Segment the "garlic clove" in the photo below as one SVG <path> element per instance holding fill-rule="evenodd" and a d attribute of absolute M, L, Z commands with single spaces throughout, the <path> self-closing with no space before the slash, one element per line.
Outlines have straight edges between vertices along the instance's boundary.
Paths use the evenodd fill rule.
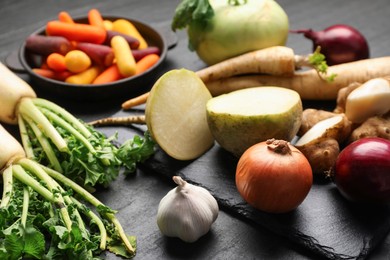
<path fill-rule="evenodd" d="M 210 230 L 212 223 L 214 223 L 218 216 L 219 210 L 218 203 L 208 190 L 198 186 L 194 185 L 188 183 L 178 176 L 174 176 L 173 179 L 178 186 L 167 193 L 162 199 L 159 204 L 157 215 L 157 224 L 162 234 L 171 237 L 177 237 L 184 241 L 189 243 L 197 241 L 202 236 L 206 234 Z"/>

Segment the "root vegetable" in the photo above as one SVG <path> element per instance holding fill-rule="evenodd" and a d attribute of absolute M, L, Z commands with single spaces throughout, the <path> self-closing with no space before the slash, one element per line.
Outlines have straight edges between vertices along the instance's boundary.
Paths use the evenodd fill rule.
<path fill-rule="evenodd" d="M 46 31 L 47 35 L 52 36 L 61 36 L 66 38 L 70 41 L 88 42 L 100 44 L 104 42 L 106 37 L 106 30 L 102 28 L 95 26 L 87 24 L 75 23 L 67 23 L 59 21 L 49 21 L 46 25 Z"/>
<path fill-rule="evenodd" d="M 390 83 L 388 80 L 381 78 L 376 78 L 367 81 L 363 84 L 355 89 L 347 96 L 345 106 L 345 113 L 349 120 L 355 123 L 360 123 L 373 116 L 380 116 L 385 114 L 390 111 Z"/>
<path fill-rule="evenodd" d="M 318 76 L 318 72 L 314 69 L 299 72 L 295 72 L 294 76 L 290 77 L 275 76 L 269 75 L 253 75 L 235 76 L 206 83 L 206 85 L 213 96 L 219 95 L 240 89 L 261 86 L 268 86 L 272 85 L 292 89 L 298 92 L 302 99 L 321 100 L 335 100 L 340 89 L 354 82 L 363 83 L 371 79 L 390 75 L 390 57 L 382 57 L 363 60 L 331 66 L 328 67 L 327 71 L 328 75 L 337 75 L 332 82 L 326 81 Z"/>
<path fill-rule="evenodd" d="M 147 99 L 149 95 L 149 92 L 147 92 L 139 96 L 137 96 L 126 101 L 122 103 L 122 109 L 127 110 L 133 107 L 146 103 Z"/>
<path fill-rule="evenodd" d="M 75 48 L 82 51 L 88 55 L 91 59 L 92 60 L 98 64 L 105 67 L 109 66 L 113 63 L 114 59 L 114 54 L 113 50 L 109 46 L 91 43 L 79 42 L 75 44 Z"/>
<path fill-rule="evenodd" d="M 138 61 L 147 55 L 151 54 L 155 54 L 160 55 L 161 53 L 160 49 L 157 47 L 153 46 L 149 46 L 149 47 L 142 49 L 132 49 L 131 51 L 135 60 Z"/>
<path fill-rule="evenodd" d="M 66 54 L 64 60 L 67 70 L 74 73 L 79 73 L 84 71 L 91 67 L 91 63 L 92 65 L 91 59 L 84 51 L 78 50 L 72 50 Z"/>
<path fill-rule="evenodd" d="M 158 79 L 151 89 L 146 105 L 145 113 L 147 126 L 153 138 L 161 148 L 164 151 L 170 156 L 179 160 L 189 160 L 197 158 L 205 152 L 214 144 L 214 140 L 211 134 L 207 123 L 206 114 L 206 103 L 212 97 L 204 84 L 194 72 L 184 69 L 168 71 Z"/>
<path fill-rule="evenodd" d="M 116 212 L 105 205 L 83 188 L 53 169 L 44 166 L 32 160 L 27 158 L 22 147 L 12 135 L 10 135 L 0 124 L 0 167 L 3 178 L 3 193 L 0 205 L 0 212 L 12 212 L 12 214 L 2 214 L 2 224 L 0 228 L 2 235 L 2 242 L 8 241 L 2 244 L 1 258 L 6 258 L 7 254 L 19 259 L 26 257 L 40 259 L 50 252 L 54 252 L 58 258 L 76 258 L 80 255 L 99 256 L 102 250 L 109 250 L 124 257 L 131 257 L 135 255 L 135 242 L 134 237 L 129 239 L 115 215 Z M 34 243 L 34 254 L 30 253 L 31 248 L 21 248 L 21 245 Z M 119 249 L 108 247 L 107 240 L 118 245 Z M 61 247 L 62 242 L 70 245 L 77 244 L 77 246 Z M 75 195 L 88 203 L 84 203 L 77 200 Z M 38 215 L 41 221 L 34 221 Z M 56 232 L 51 229 L 55 224 Z M 96 215 L 93 211 L 98 212 L 100 216 Z M 50 222 L 50 225 L 40 224 Z M 23 234 L 28 230 L 28 235 Z M 82 219 L 81 214 L 86 215 Z M 82 236 L 82 242 L 78 237 Z"/>
<path fill-rule="evenodd" d="M 132 50 L 137 50 L 139 47 L 140 43 L 138 39 L 132 36 L 116 31 L 111 30 L 107 30 L 107 37 L 105 43 L 106 45 L 110 45 L 111 41 L 111 40 L 113 37 L 118 35 L 124 37 L 124 38 L 127 42 Z"/>
<path fill-rule="evenodd" d="M 336 100 L 336 107 L 333 111 L 333 112 L 338 113 L 345 113 L 345 108 L 346 100 L 349 94 L 355 89 L 362 85 L 362 83 L 360 83 L 354 82 L 345 87 L 341 88 L 338 92 L 338 94 Z"/>
<path fill-rule="evenodd" d="M 240 90 L 236 91 L 210 99 L 207 103 L 206 109 L 209 128 L 215 139 L 223 148 L 238 157 L 247 149 L 254 144 L 273 138 L 282 140 L 291 141 L 297 133 L 301 123 L 302 111 L 302 103 L 298 94 L 294 91 L 283 88 L 275 87 L 261 87 Z"/>
<path fill-rule="evenodd" d="M 148 44 L 144 38 L 140 33 L 136 27 L 129 21 L 124 19 L 118 19 L 112 22 L 112 30 L 115 31 L 125 34 L 126 34 L 135 38 L 139 41 L 139 49 L 143 49 L 148 47 Z"/>
<path fill-rule="evenodd" d="M 377 117 L 372 117 L 368 119 L 365 121 L 355 129 L 352 132 L 349 138 L 348 142 L 351 143 L 360 139 L 368 137 L 378 137 L 390 140 L 390 116 L 385 117 L 381 117 L 375 116 Z"/>
<path fill-rule="evenodd" d="M 351 123 L 343 113 L 320 121 L 316 124 L 300 138 L 298 140 L 294 145 L 297 148 L 305 155 L 309 162 L 315 175 L 324 177 L 328 175 L 334 165 L 340 150 L 340 143 L 344 142 L 351 132 Z"/>
<path fill-rule="evenodd" d="M 28 97 L 35 98 L 36 94 L 32 88 L 28 84 L 15 74 L 10 71 L 3 63 L 0 63 L 0 99 L 0 121 L 10 124 L 17 124 L 17 113 L 16 109 L 21 98 Z"/>
<path fill-rule="evenodd" d="M 76 74 L 74 74 L 65 79 L 65 82 L 73 84 L 81 84 L 79 85 L 87 84 L 91 84 L 101 72 L 101 68 L 100 67 L 96 65 L 97 66 L 92 66 L 81 72 Z"/>
<path fill-rule="evenodd" d="M 312 67 L 318 68 L 316 67 L 324 61 L 320 58 L 319 60 L 315 59 L 311 60 L 310 55 L 322 55 L 317 52 L 304 56 L 295 55 L 292 49 L 284 46 L 275 46 L 250 52 L 228 59 L 207 67 L 197 72 L 198 76 L 206 83 L 237 75 L 256 74 L 266 74 L 278 76 L 293 76 L 296 70 L 304 66 L 314 68 Z"/>
<path fill-rule="evenodd" d="M 141 115 L 142 116 L 136 116 L 116 117 L 110 117 L 89 122 L 89 124 L 94 126 L 113 125 L 122 125 L 141 124 L 146 124 L 145 116 Z"/>
<path fill-rule="evenodd" d="M 2 79 L 0 83 L 0 118 L 2 122 L 18 123 L 23 146 L 28 157 L 51 167 L 76 181 L 85 187 L 91 187 L 97 185 L 107 186 L 119 175 L 120 167 L 135 163 L 148 157 L 150 153 L 135 154 L 137 158 L 118 157 L 119 153 L 123 154 L 130 153 L 134 147 L 125 146 L 118 149 L 112 142 L 114 137 L 107 137 L 75 117 L 67 111 L 54 103 L 44 99 L 37 98 L 31 87 L 0 63 L 0 73 Z M 144 148 L 153 152 L 153 142 L 147 138 Z"/>
<path fill-rule="evenodd" d="M 128 77 L 134 75 L 136 71 L 136 62 L 129 46 L 125 39 L 121 36 L 114 36 L 111 41 L 111 46 L 114 52 L 115 60 L 116 58 L 116 63 L 120 72 L 123 77 Z"/>
<path fill-rule="evenodd" d="M 33 53 L 41 55 L 46 56 L 52 53 L 58 53 L 64 55 L 72 49 L 72 45 L 70 41 L 64 37 L 60 36 L 53 36 L 35 35 L 31 35 L 26 38 L 25 45 L 26 50 L 30 51 Z"/>
<path fill-rule="evenodd" d="M 337 115 L 336 113 L 324 110 L 321 110 L 312 108 L 308 108 L 308 109 L 303 110 L 302 117 L 302 122 L 299 130 L 297 134 L 298 136 L 302 136 L 303 135 L 314 126 L 314 125 L 323 120 L 334 116 Z"/>

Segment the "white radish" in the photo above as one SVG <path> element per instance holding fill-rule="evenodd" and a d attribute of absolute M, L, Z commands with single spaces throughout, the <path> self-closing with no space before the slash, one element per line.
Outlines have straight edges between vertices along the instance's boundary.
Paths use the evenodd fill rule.
<path fill-rule="evenodd" d="M 20 100 L 24 97 L 28 97 L 35 98 L 36 94 L 30 85 L 28 84 L 6 67 L 5 65 L 0 62 L 0 121 L 10 124 L 17 124 L 17 107 Z"/>
<path fill-rule="evenodd" d="M 1 124 L 0 127 L 0 171 L 2 170 L 14 162 L 15 160 L 26 157 L 23 147 L 20 144 Z"/>

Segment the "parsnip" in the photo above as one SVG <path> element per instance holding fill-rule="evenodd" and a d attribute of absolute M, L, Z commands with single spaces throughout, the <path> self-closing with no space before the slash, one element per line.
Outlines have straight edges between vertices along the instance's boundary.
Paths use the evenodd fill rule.
<path fill-rule="evenodd" d="M 4 64 L 0 62 L 0 121 L 10 124 L 17 124 L 17 113 L 16 109 L 19 102 L 23 97 L 28 97 L 35 98 L 36 94 L 30 85 L 28 84 L 15 74 L 8 69 Z"/>
<path fill-rule="evenodd" d="M 260 86 L 268 86 L 272 85 L 292 89 L 298 92 L 302 99 L 317 100 L 335 100 L 340 89 L 354 82 L 358 82 L 363 83 L 371 79 L 390 75 L 390 56 L 388 57 L 374 58 L 336 65 L 328 67 L 327 71 L 328 75 L 336 75 L 333 81 L 329 82 L 320 77 L 315 69 L 297 72 L 291 77 L 284 76 L 262 75 L 257 74 L 253 75 L 234 76 L 205 83 L 207 87 L 213 96 L 215 96 L 233 91 L 239 89 Z"/>

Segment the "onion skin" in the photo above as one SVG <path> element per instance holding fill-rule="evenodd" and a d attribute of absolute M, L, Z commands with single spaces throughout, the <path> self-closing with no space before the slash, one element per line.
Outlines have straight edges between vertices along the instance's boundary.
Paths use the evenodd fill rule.
<path fill-rule="evenodd" d="M 347 199 L 354 202 L 364 203 L 385 204 L 390 202 L 390 141 L 382 138 L 374 137 L 372 138 L 362 138 L 352 143 L 343 149 L 339 155 L 335 165 L 335 169 L 333 178 L 336 185 L 341 194 Z"/>
<path fill-rule="evenodd" d="M 236 183 L 237 189 L 244 200 L 249 204 L 255 208 L 270 213 L 285 213 L 293 210 L 301 204 L 311 189 L 313 178 L 311 166 L 305 156 L 296 148 L 290 145 L 287 141 L 270 139 L 270 140 L 256 144 L 247 149 L 240 158 L 236 170 Z M 277 142 L 282 142 L 286 144 L 289 152 L 286 153 L 273 150 L 272 146 Z"/>
<path fill-rule="evenodd" d="M 313 52 L 319 45 L 321 48 L 321 53 L 325 55 L 326 59 L 328 65 L 333 65 L 355 61 L 369 58 L 369 47 L 366 39 L 358 30 L 348 25 L 342 24 L 335 24 L 321 31 L 314 31 L 310 29 L 291 31 L 297 33 L 303 33 L 306 38 L 312 40 L 313 44 Z"/>

